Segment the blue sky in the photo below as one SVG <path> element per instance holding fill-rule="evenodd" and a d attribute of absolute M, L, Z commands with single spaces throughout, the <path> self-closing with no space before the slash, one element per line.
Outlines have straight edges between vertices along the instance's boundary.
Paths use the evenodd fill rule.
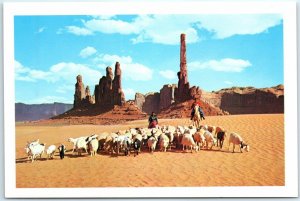
<path fill-rule="evenodd" d="M 160 90 L 164 84 L 178 83 L 176 74 L 179 70 L 180 58 L 180 34 L 185 32 L 187 43 L 187 62 L 190 86 L 196 85 L 207 91 L 217 90 L 234 86 L 252 86 L 260 88 L 283 84 L 283 21 L 281 15 L 272 14 L 230 15 L 161 15 L 126 15 L 104 16 L 16 16 L 14 24 L 15 52 L 15 80 L 16 102 L 31 103 L 51 103 L 56 102 L 73 103 L 76 79 L 77 74 L 82 74 L 85 86 L 89 85 L 93 95 L 95 85 L 105 73 L 105 68 L 109 66 L 114 67 L 116 61 L 121 62 L 122 76 L 122 87 L 125 94 L 126 100 L 133 99 L 136 92 L 146 93 Z"/>

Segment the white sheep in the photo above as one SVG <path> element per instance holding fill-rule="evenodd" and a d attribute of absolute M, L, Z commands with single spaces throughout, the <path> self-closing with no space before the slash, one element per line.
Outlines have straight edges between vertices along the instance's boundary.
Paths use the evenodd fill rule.
<path fill-rule="evenodd" d="M 56 149 L 56 146 L 55 145 L 51 145 L 47 148 L 46 152 L 48 159 L 51 158 L 49 159 L 53 159 L 54 154 Z"/>
<path fill-rule="evenodd" d="M 95 156 L 97 152 L 99 144 L 98 139 L 96 138 L 92 139 L 90 140 L 92 141 L 88 141 L 88 146 L 90 151 L 90 155 L 93 156 Z"/>
<path fill-rule="evenodd" d="M 208 149 L 208 144 L 211 143 L 211 145 L 210 149 L 212 149 L 212 147 L 216 145 L 217 140 L 216 140 L 211 132 L 207 131 L 205 131 L 203 135 L 204 135 L 206 144 L 206 148 Z"/>
<path fill-rule="evenodd" d="M 44 154 L 45 148 L 45 144 L 41 144 L 31 143 L 29 146 L 29 154 L 31 155 L 32 163 L 37 155 L 38 156 L 42 157 L 43 152 Z"/>
<path fill-rule="evenodd" d="M 151 136 L 148 140 L 147 142 L 148 146 L 150 152 L 153 153 L 156 147 L 157 141 L 158 141 L 156 137 L 155 136 Z"/>
<path fill-rule="evenodd" d="M 39 144 L 39 139 L 35 140 L 34 140 L 30 142 L 27 141 L 27 143 L 24 149 L 25 149 L 25 151 L 28 157 L 28 160 L 32 159 L 31 158 L 30 149 L 29 148 L 30 144 L 35 145 L 35 144 Z"/>
<path fill-rule="evenodd" d="M 162 151 L 166 152 L 166 150 L 169 145 L 169 141 L 170 141 L 168 136 L 167 136 L 164 134 L 163 133 L 160 137 L 159 142 L 160 151 Z"/>
<path fill-rule="evenodd" d="M 76 153 L 77 151 L 78 155 L 82 155 L 81 154 L 82 149 L 86 150 L 84 151 L 87 152 L 87 143 L 86 138 L 78 138 L 75 145 Z"/>
<path fill-rule="evenodd" d="M 241 136 L 236 133 L 231 133 L 229 137 L 229 141 L 228 152 L 229 150 L 231 142 L 233 145 L 233 152 L 234 154 L 235 145 L 239 145 L 240 147 L 240 151 L 242 154 L 242 149 L 246 149 L 247 153 L 250 149 L 250 146 L 245 143 L 244 142 Z"/>
<path fill-rule="evenodd" d="M 76 148 L 77 141 L 80 139 L 84 139 L 84 140 L 88 137 L 86 136 L 82 137 L 74 138 L 68 138 L 68 142 L 69 142 L 73 143 L 73 147 L 72 152 L 73 153 Z"/>
<path fill-rule="evenodd" d="M 185 146 L 190 147 L 192 153 L 193 149 L 195 149 L 196 152 L 197 150 L 198 152 L 199 148 L 196 144 L 192 136 L 193 135 L 187 134 L 183 134 L 181 143 L 183 146 L 183 152 L 185 147 Z"/>

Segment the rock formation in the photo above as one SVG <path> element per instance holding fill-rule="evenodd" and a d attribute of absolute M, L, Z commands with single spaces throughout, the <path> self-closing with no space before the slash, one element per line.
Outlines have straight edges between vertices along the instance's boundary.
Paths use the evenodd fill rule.
<path fill-rule="evenodd" d="M 111 108 L 115 105 L 123 105 L 125 102 L 125 98 L 124 94 L 122 90 L 121 81 L 121 70 L 119 62 L 117 62 L 115 66 L 115 78 L 111 67 L 107 67 L 106 70 L 106 76 L 104 76 L 99 80 L 99 84 L 95 86 L 95 103 L 101 107 L 107 108 Z"/>
<path fill-rule="evenodd" d="M 279 85 L 275 87 L 258 89 L 253 87 L 235 87 L 227 89 L 223 89 L 219 91 L 215 92 L 203 92 L 201 99 L 204 101 L 214 105 L 225 111 L 227 111 L 231 114 L 247 114 L 270 113 L 284 113 L 284 85 Z"/>
<path fill-rule="evenodd" d="M 179 103 L 188 100 L 192 98 L 189 93 L 190 88 L 188 80 L 187 66 L 186 55 L 186 49 L 185 34 L 181 34 L 180 49 L 180 70 L 177 74 L 178 78 L 178 87 L 175 91 L 175 99 L 176 103 Z"/>
<path fill-rule="evenodd" d="M 150 114 L 152 112 L 159 113 L 160 97 L 160 93 L 156 92 L 154 93 L 147 93 L 145 96 L 145 101 L 143 105 L 142 111 L 148 114 Z"/>
<path fill-rule="evenodd" d="M 134 104 L 141 110 L 143 109 L 143 106 L 145 102 L 145 96 L 144 95 L 140 93 L 136 93 L 135 96 Z"/>
<path fill-rule="evenodd" d="M 116 62 L 115 69 L 115 76 L 113 82 L 113 104 L 116 105 L 124 105 L 125 103 L 125 98 L 124 94 L 122 90 L 121 79 L 121 72 L 120 63 L 118 62 Z"/>
<path fill-rule="evenodd" d="M 81 106 L 82 102 L 82 101 L 85 97 L 85 92 L 84 85 L 82 81 L 82 76 L 80 75 L 79 74 L 76 78 L 77 81 L 75 85 L 74 103 L 74 108 L 79 107 Z"/>
<path fill-rule="evenodd" d="M 170 106 L 171 104 L 175 102 L 175 89 L 177 88 L 176 84 L 170 84 L 168 85 L 164 85 L 162 89 L 160 91 L 160 96 L 159 107 L 159 111 Z"/>

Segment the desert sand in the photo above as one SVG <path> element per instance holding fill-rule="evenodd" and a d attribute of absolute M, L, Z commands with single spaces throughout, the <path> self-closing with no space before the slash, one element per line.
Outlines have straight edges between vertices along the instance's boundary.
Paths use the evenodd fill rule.
<path fill-rule="evenodd" d="M 132 121 L 121 125 L 72 125 L 32 126 L 17 124 L 16 129 L 16 188 L 38 188 L 85 187 L 173 187 L 240 186 L 285 186 L 284 131 L 284 114 L 263 114 L 261 115 L 245 115 L 211 116 L 200 123 L 224 127 L 229 132 L 238 132 L 250 146 L 250 152 L 239 153 L 239 148 L 236 148 L 236 153 L 232 153 L 232 144 L 228 152 L 228 138 L 226 139 L 222 150 L 214 146 L 212 150 L 203 150 L 191 153 L 180 150 L 172 150 L 165 153 L 157 151 L 152 154 L 145 150 L 135 158 L 132 153 L 129 157 L 123 156 L 113 157 L 108 154 L 101 153 L 92 158 L 85 152 L 82 157 L 71 153 L 72 144 L 66 141 L 70 137 L 76 137 L 90 135 L 96 133 L 109 132 L 136 127 L 146 127 L 147 120 Z M 67 147 L 66 158 L 60 161 L 57 151 L 53 160 L 47 160 L 46 155 L 32 163 L 28 161 L 24 149 L 27 141 L 37 139 L 49 145 L 64 143 Z M 190 125 L 189 119 L 159 119 L 160 125 Z"/>

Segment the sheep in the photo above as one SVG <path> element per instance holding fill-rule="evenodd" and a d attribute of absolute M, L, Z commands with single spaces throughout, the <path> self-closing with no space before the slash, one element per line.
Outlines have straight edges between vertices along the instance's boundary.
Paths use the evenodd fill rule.
<path fill-rule="evenodd" d="M 205 139 L 204 134 L 205 130 L 202 128 L 196 132 L 193 136 L 194 140 L 199 147 L 200 150 L 200 144 L 202 148 L 205 142 Z"/>
<path fill-rule="evenodd" d="M 134 157 L 139 154 L 140 149 L 142 144 L 142 142 L 139 138 L 135 138 L 133 141 L 134 155 Z M 138 135 L 140 135 L 139 133 Z"/>
<path fill-rule="evenodd" d="M 74 153 L 74 151 L 76 148 L 77 141 L 80 139 L 85 139 L 88 137 L 86 136 L 82 137 L 74 138 L 68 138 L 68 140 L 66 141 L 73 143 L 73 146 L 72 153 Z"/>
<path fill-rule="evenodd" d="M 155 136 L 151 136 L 148 140 L 147 142 L 148 146 L 150 152 L 153 153 L 156 147 L 157 142 L 158 140 Z"/>
<path fill-rule="evenodd" d="M 61 144 L 58 148 L 60 157 L 61 160 L 62 158 L 63 160 L 64 156 L 66 149 L 65 145 Z"/>
<path fill-rule="evenodd" d="M 165 134 L 169 139 L 169 143 L 170 149 L 171 151 L 171 145 L 173 144 L 174 138 L 174 132 L 168 131 L 166 131 Z"/>
<path fill-rule="evenodd" d="M 120 150 L 124 150 L 125 156 L 130 155 L 130 151 L 131 139 L 126 135 L 119 135 L 121 136 L 117 136 L 113 138 L 113 144 L 117 146 L 116 151 L 117 155 L 118 155 Z"/>
<path fill-rule="evenodd" d="M 169 140 L 168 136 L 167 136 L 164 134 L 163 133 L 160 137 L 159 143 L 160 149 L 160 151 L 162 151 L 166 152 L 166 150 L 169 144 Z"/>
<path fill-rule="evenodd" d="M 78 155 L 81 155 L 81 150 L 84 149 L 86 153 L 87 151 L 87 145 L 86 138 L 78 138 L 75 145 L 76 153 L 77 151 Z"/>
<path fill-rule="evenodd" d="M 41 157 L 45 150 L 45 144 L 41 144 L 31 143 L 29 146 L 30 151 L 29 152 L 31 156 L 32 162 L 34 161 L 35 157 L 39 155 Z"/>
<path fill-rule="evenodd" d="M 218 147 L 220 143 L 220 149 L 222 149 L 224 141 L 226 137 L 226 132 L 224 131 L 221 131 L 217 132 L 217 147 Z"/>
<path fill-rule="evenodd" d="M 98 135 L 98 144 L 99 142 L 98 149 L 99 151 L 104 149 L 106 139 L 109 134 L 107 133 L 102 133 Z"/>
<path fill-rule="evenodd" d="M 34 140 L 30 142 L 27 141 L 27 143 L 24 149 L 25 149 L 25 151 L 27 155 L 29 161 L 31 158 L 30 149 L 29 148 L 30 144 L 35 145 L 35 144 L 39 144 L 39 139 L 35 140 Z"/>
<path fill-rule="evenodd" d="M 46 151 L 48 159 L 51 158 L 49 159 L 53 159 L 54 154 L 56 149 L 56 146 L 54 145 L 50 145 L 47 149 Z"/>
<path fill-rule="evenodd" d="M 189 126 L 188 128 L 190 132 L 191 135 L 193 135 L 197 132 L 197 128 L 194 126 Z"/>
<path fill-rule="evenodd" d="M 107 135 L 104 145 L 104 150 L 108 152 L 111 152 L 111 156 L 114 152 L 114 149 L 118 148 L 117 147 L 117 142 L 114 142 L 114 139 L 119 136 L 115 133 L 111 133 Z"/>
<path fill-rule="evenodd" d="M 92 141 L 88 141 L 88 145 L 90 152 L 91 157 L 96 155 L 98 149 L 99 143 L 97 138 L 93 138 L 93 139 L 90 140 Z"/>
<path fill-rule="evenodd" d="M 179 130 L 178 130 L 174 132 L 174 140 L 173 140 L 175 144 L 175 147 L 178 149 L 180 147 L 183 135 Z"/>
<path fill-rule="evenodd" d="M 233 152 L 234 154 L 235 145 L 240 145 L 240 151 L 242 154 L 242 149 L 246 149 L 247 152 L 249 152 L 250 148 L 250 146 L 245 143 L 244 142 L 242 138 L 239 134 L 235 133 L 231 133 L 229 137 L 229 141 L 228 150 L 229 152 L 230 145 L 232 142 L 233 146 Z"/>
<path fill-rule="evenodd" d="M 181 143 L 183 146 L 183 152 L 185 147 L 186 146 L 190 147 L 191 151 L 191 154 L 194 148 L 196 152 L 197 151 L 199 150 L 199 147 L 198 147 L 193 139 L 192 135 L 188 134 L 183 134 L 182 140 Z"/>
<path fill-rule="evenodd" d="M 214 135 L 215 135 L 216 131 L 216 127 L 215 126 L 205 125 L 202 127 L 206 130 L 207 130 Z"/>
<path fill-rule="evenodd" d="M 216 140 L 211 132 L 207 131 L 205 131 L 203 135 L 204 135 L 206 144 L 206 148 L 208 149 L 208 144 L 211 143 L 211 145 L 210 149 L 212 149 L 212 147 L 216 144 Z"/>
<path fill-rule="evenodd" d="M 215 135 L 219 133 L 220 132 L 225 132 L 227 131 L 223 128 L 218 126 L 216 127 L 215 128 Z"/>
<path fill-rule="evenodd" d="M 142 151 L 141 150 L 141 147 L 143 139 L 143 136 L 140 134 L 136 134 L 133 138 L 132 140 L 133 144 L 137 141 L 139 141 L 139 145 L 140 144 L 138 148 L 138 152 Z"/>

